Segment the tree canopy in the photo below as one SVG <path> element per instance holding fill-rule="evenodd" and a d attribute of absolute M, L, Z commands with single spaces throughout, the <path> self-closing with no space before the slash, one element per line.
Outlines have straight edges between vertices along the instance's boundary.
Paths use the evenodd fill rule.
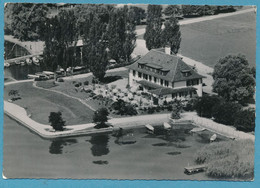
<path fill-rule="evenodd" d="M 33 41 L 41 39 L 42 35 L 43 35 L 42 28 L 43 24 L 46 22 L 47 18 L 48 8 L 45 4 L 33 3 L 8 3 L 5 8 L 5 13 L 7 13 L 7 17 L 6 15 L 7 21 L 6 20 L 7 25 L 6 28 L 10 34 L 19 39 L 22 41 Z"/>
<path fill-rule="evenodd" d="M 62 131 L 64 130 L 65 122 L 62 118 L 62 116 L 61 112 L 51 112 L 49 116 L 49 121 L 54 130 L 58 131 Z"/>
<path fill-rule="evenodd" d="M 97 124 L 95 127 L 98 128 L 104 128 L 109 126 L 104 123 L 107 122 L 109 113 L 107 109 L 105 108 L 101 108 L 96 111 L 95 112 L 93 118 L 93 122 Z"/>
<path fill-rule="evenodd" d="M 148 50 L 155 49 L 153 48 L 158 48 L 162 47 L 161 35 L 162 31 L 162 22 L 161 18 L 162 14 L 162 6 L 160 5 L 148 5 L 147 16 L 147 23 L 146 30 L 144 36 L 144 38 L 146 42 L 146 46 Z"/>
<path fill-rule="evenodd" d="M 73 65 L 75 58 L 75 48 L 78 41 L 79 34 L 77 29 L 78 27 L 77 23 L 77 19 L 73 11 L 69 11 L 65 10 L 67 11 L 62 11 L 56 16 L 47 20 L 44 26 L 44 33 L 43 39 L 45 43 L 44 53 L 43 51 L 44 61 L 46 66 L 51 68 L 52 72 L 56 69 L 58 65 L 65 69 L 68 67 Z"/>
<path fill-rule="evenodd" d="M 166 16 L 176 16 L 181 14 L 182 12 L 181 8 L 179 7 L 181 6 L 175 5 L 169 5 L 165 8 L 164 13 Z"/>
<path fill-rule="evenodd" d="M 239 54 L 240 55 L 229 55 L 223 58 L 221 58 L 214 68 L 213 77 L 214 81 L 213 86 L 213 91 L 217 93 L 228 101 L 236 101 L 242 104 L 246 103 L 253 98 L 255 90 L 255 79 L 253 73 L 252 75 L 252 70 L 249 66 L 247 59 L 243 55 Z"/>
<path fill-rule="evenodd" d="M 171 50 L 172 53 L 177 54 L 178 50 L 179 50 L 181 41 L 181 37 L 180 26 L 177 19 L 173 16 L 171 16 L 169 20 L 164 23 L 165 27 L 162 32 L 161 39 L 161 43 L 162 41 L 163 46 L 170 46 Z"/>

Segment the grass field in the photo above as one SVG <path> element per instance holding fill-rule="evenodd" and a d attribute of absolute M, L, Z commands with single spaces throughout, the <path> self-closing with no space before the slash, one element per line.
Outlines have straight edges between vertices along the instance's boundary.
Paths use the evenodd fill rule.
<path fill-rule="evenodd" d="M 250 66 L 256 66 L 255 60 L 256 46 L 256 15 L 252 12 L 243 14 L 201 22 L 181 26 L 181 32 L 182 38 L 180 51 L 179 52 L 185 56 L 201 62 L 213 68 L 220 58 L 225 56 L 229 54 L 236 54 L 241 53 L 245 55 L 249 62 Z"/>
<path fill-rule="evenodd" d="M 8 92 L 13 89 L 18 90 L 21 97 L 21 99 L 13 102 L 26 109 L 28 113 L 32 115 L 31 118 L 36 121 L 40 123 L 48 124 L 48 117 L 51 111 L 52 112 L 62 111 L 62 116 L 66 122 L 67 125 L 79 124 L 88 123 L 92 122 L 93 111 L 78 101 L 74 99 L 49 91 L 47 91 L 35 88 L 32 85 L 32 83 L 19 83 L 21 84 L 16 84 L 5 86 L 4 93 L 4 99 L 6 100 L 11 97 L 8 96 Z"/>

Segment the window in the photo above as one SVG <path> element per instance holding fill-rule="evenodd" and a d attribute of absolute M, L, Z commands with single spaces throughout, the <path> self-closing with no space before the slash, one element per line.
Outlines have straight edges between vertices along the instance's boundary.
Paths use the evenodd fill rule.
<path fill-rule="evenodd" d="M 174 82 L 172 82 L 172 88 L 174 88 Z"/>
<path fill-rule="evenodd" d="M 155 76 L 154 78 L 154 82 L 156 83 L 157 82 L 157 78 Z"/>
<path fill-rule="evenodd" d="M 149 81 L 152 81 L 152 77 L 153 76 L 149 75 Z"/>
<path fill-rule="evenodd" d="M 143 74 L 143 77 L 146 81 L 148 79 L 148 75 L 147 74 Z"/>
<path fill-rule="evenodd" d="M 172 99 L 176 98 L 177 96 L 174 92 L 172 95 Z"/>
<path fill-rule="evenodd" d="M 169 86 L 169 82 L 167 81 L 165 81 L 165 86 L 168 87 Z"/>
<path fill-rule="evenodd" d="M 162 86 L 163 84 L 163 80 L 161 78 L 160 83 Z"/>
<path fill-rule="evenodd" d="M 138 72 L 138 77 L 141 78 L 142 77 L 142 73 Z"/>
<path fill-rule="evenodd" d="M 136 74 L 136 71 L 134 69 L 133 71 L 133 75 L 135 78 Z"/>

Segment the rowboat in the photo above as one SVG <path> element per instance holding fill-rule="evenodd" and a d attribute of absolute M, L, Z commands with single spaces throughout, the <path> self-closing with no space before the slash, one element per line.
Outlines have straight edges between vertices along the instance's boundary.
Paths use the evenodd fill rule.
<path fill-rule="evenodd" d="M 169 123 L 165 122 L 163 124 L 164 129 L 168 130 L 171 129 L 171 125 Z"/>
<path fill-rule="evenodd" d="M 216 140 L 217 136 L 216 134 L 213 134 L 210 139 L 210 142 L 212 142 Z"/>
<path fill-rule="evenodd" d="M 188 174 L 188 175 L 204 171 L 207 169 L 207 165 L 206 164 L 202 164 L 202 165 L 189 166 L 184 168 L 184 173 Z"/>
<path fill-rule="evenodd" d="M 20 61 L 16 61 L 15 64 L 17 65 L 21 65 L 21 62 Z"/>
<path fill-rule="evenodd" d="M 193 128 L 190 132 L 196 133 L 194 132 L 200 132 L 205 130 L 205 128 L 195 127 L 197 128 Z"/>
<path fill-rule="evenodd" d="M 23 61 L 19 62 L 21 63 L 21 66 L 23 66 L 27 64 Z"/>
<path fill-rule="evenodd" d="M 146 125 L 145 126 L 149 132 L 155 133 L 154 132 L 154 127 L 148 124 Z"/>

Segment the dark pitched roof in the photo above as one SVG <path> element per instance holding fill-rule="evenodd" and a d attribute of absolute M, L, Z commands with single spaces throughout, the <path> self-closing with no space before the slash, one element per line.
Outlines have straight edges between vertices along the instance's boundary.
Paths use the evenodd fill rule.
<path fill-rule="evenodd" d="M 151 90 L 149 90 L 149 92 L 154 94 L 158 96 L 162 96 L 164 95 L 177 93 L 182 92 L 192 91 L 196 91 L 197 89 L 193 87 L 185 87 L 183 88 L 174 89 L 172 88 L 162 88 Z"/>
<path fill-rule="evenodd" d="M 152 50 L 148 52 L 148 53 L 133 64 L 129 65 L 128 68 L 146 74 L 150 75 L 172 82 L 189 80 L 191 79 L 204 78 L 204 76 L 200 75 L 196 72 L 180 58 L 174 55 L 165 54 L 165 53 L 161 51 L 161 49 L 155 50 L 157 49 L 152 49 Z M 146 69 L 139 68 L 137 64 L 142 64 L 147 66 L 149 67 L 156 68 L 163 71 L 167 71 L 166 75 L 162 75 L 151 71 Z M 185 76 L 185 74 L 181 71 L 186 71 L 186 73 L 188 69 L 191 73 L 187 76 Z"/>
<path fill-rule="evenodd" d="M 164 87 L 157 84 L 144 80 L 139 80 L 141 81 L 137 81 L 137 83 L 141 84 L 141 85 L 155 89 L 159 89 Z"/>

